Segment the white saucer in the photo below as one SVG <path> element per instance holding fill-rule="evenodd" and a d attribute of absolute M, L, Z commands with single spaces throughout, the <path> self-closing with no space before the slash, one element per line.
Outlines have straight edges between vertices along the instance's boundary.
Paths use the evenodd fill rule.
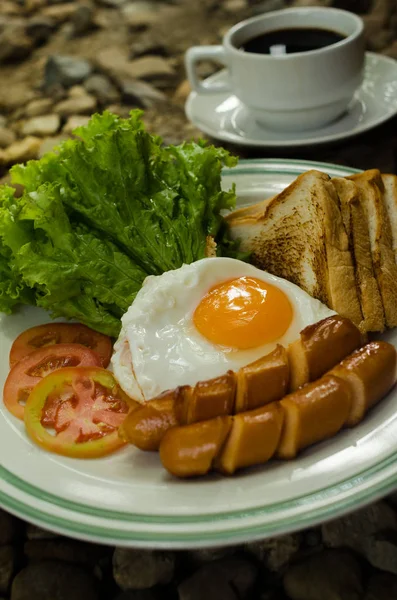
<path fill-rule="evenodd" d="M 298 133 L 276 132 L 259 125 L 247 109 L 235 96 L 222 93 L 207 95 L 202 95 L 192 92 L 187 101 L 185 109 L 187 117 L 200 129 L 209 136 L 222 141 L 243 146 L 270 148 L 298 147 L 323 144 L 347 139 L 365 132 L 383 123 L 397 114 L 397 61 L 387 57 L 367 52 L 366 57 L 365 79 L 362 86 L 358 91 L 347 112 L 337 121 L 325 127 L 314 131 Z M 209 78 L 210 81 L 221 83 L 226 80 L 226 71 L 222 70 Z"/>

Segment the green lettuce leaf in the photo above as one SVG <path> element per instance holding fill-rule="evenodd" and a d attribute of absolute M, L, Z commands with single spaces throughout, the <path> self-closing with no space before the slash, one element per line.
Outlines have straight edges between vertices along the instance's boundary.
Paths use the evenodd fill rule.
<path fill-rule="evenodd" d="M 238 250 L 235 243 L 230 242 L 221 212 L 235 206 L 235 188 L 224 192 L 221 187 L 221 171 L 224 166 L 234 166 L 237 162 L 227 151 L 200 143 L 184 143 L 176 147 L 163 147 L 161 139 L 146 132 L 142 124 L 140 111 L 133 111 L 129 119 L 123 119 L 108 112 L 92 117 L 88 125 L 75 131 L 76 138 L 65 142 L 42 159 L 12 168 L 12 182 L 23 184 L 25 192 L 22 198 L 15 199 L 11 188 L 3 188 L 0 194 L 0 272 L 3 276 L 0 292 L 0 310 L 9 311 L 17 301 L 30 302 L 49 310 L 52 315 L 73 318 L 109 335 L 117 335 L 120 328 L 120 318 L 132 302 L 147 275 L 156 275 L 205 257 L 207 236 L 212 235 L 218 243 L 218 254 L 237 256 Z"/>

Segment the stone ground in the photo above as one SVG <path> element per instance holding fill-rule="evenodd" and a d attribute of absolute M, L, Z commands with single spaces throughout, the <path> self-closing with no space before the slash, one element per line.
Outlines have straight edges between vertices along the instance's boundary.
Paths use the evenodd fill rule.
<path fill-rule="evenodd" d="M 145 120 L 150 130 L 163 136 L 166 143 L 180 143 L 183 139 L 205 137 L 185 119 L 183 107 L 189 91 L 183 68 L 183 54 L 190 45 L 219 43 L 225 30 L 245 17 L 292 5 L 332 5 L 358 12 L 364 17 L 369 49 L 397 58 L 397 0 L 258 0 L 177 0 L 166 2 L 150 0 L 0 0 L 0 178 L 6 181 L 9 167 L 16 162 L 38 157 L 69 136 L 75 127 L 86 122 L 92 113 L 107 108 L 124 116 L 135 106 L 145 109 Z M 93 545 L 53 535 L 11 517 L 0 510 L 0 600 L 202 600 L 397 600 L 397 500 L 394 496 L 347 517 L 314 529 L 268 541 L 234 548 L 188 552 L 158 552 L 125 550 Z M 397 124 L 395 120 L 372 133 L 339 146 L 307 150 L 300 156 L 365 168 L 377 167 L 385 171 L 397 171 Z M 205 63 L 201 65 L 202 77 L 211 74 L 215 66 Z M 248 152 L 230 148 L 241 155 L 248 156 Z"/>

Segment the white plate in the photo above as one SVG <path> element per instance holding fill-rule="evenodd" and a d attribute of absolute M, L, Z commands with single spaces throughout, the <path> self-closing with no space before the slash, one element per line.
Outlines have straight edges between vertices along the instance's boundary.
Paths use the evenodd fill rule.
<path fill-rule="evenodd" d="M 268 148 L 300 147 L 324 144 L 347 139 L 365 132 L 383 123 L 397 114 L 397 61 L 387 57 L 367 52 L 364 82 L 347 111 L 340 119 L 325 127 L 314 131 L 298 133 L 276 132 L 258 124 L 245 106 L 233 95 L 222 93 L 207 95 L 202 95 L 192 92 L 187 101 L 185 109 L 188 118 L 206 134 L 216 139 L 241 146 Z M 225 69 L 208 79 L 212 82 L 223 83 L 227 77 Z"/>
<path fill-rule="evenodd" d="M 397 394 L 396 390 L 372 412 L 362 424 L 306 451 L 297 460 L 289 462 L 273 462 L 229 478 L 215 475 L 196 481 L 179 481 L 170 477 L 162 468 L 156 454 L 143 453 L 131 447 L 105 459 L 90 460 L 73 460 L 50 454 L 33 445 L 26 437 L 23 424 L 11 416 L 1 404 L 0 411 L 0 436 L 1 464 L 0 503 L 5 509 L 41 526 L 75 537 L 117 545 L 182 548 L 239 543 L 291 531 L 335 517 L 384 495 L 397 487 Z M 236 181 L 240 206 L 279 192 L 300 173 L 314 167 L 336 176 L 351 174 L 352 170 L 330 165 L 293 161 L 242 161 L 236 169 L 224 171 L 224 186 Z M 8 371 L 7 358 L 11 344 L 18 333 L 31 326 L 47 321 L 47 315 L 38 309 L 28 308 L 14 315 L 1 317 L 0 346 L 2 361 L 0 368 L 0 382 L 4 381 Z M 397 332 L 390 332 L 386 338 L 397 345 Z"/>

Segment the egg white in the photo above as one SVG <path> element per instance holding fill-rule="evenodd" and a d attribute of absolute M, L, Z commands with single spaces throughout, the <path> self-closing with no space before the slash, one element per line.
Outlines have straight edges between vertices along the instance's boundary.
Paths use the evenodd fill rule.
<path fill-rule="evenodd" d="M 278 343 L 286 346 L 297 339 L 302 328 L 336 313 L 292 283 L 263 271 L 241 261 L 229 258 L 207 258 L 160 275 L 148 277 L 129 309 L 122 318 L 122 329 L 112 359 L 114 373 L 124 391 L 136 400 L 143 402 L 152 399 L 163 391 L 182 385 L 193 385 L 200 381 L 223 375 L 228 369 L 237 370 L 272 351 Z M 234 350 L 216 345 L 210 342 L 198 332 L 193 323 L 193 313 L 202 299 L 212 287 L 225 281 L 244 276 L 253 277 L 278 287 L 287 295 L 293 308 L 293 319 L 286 333 L 276 341 L 249 350 Z"/>

